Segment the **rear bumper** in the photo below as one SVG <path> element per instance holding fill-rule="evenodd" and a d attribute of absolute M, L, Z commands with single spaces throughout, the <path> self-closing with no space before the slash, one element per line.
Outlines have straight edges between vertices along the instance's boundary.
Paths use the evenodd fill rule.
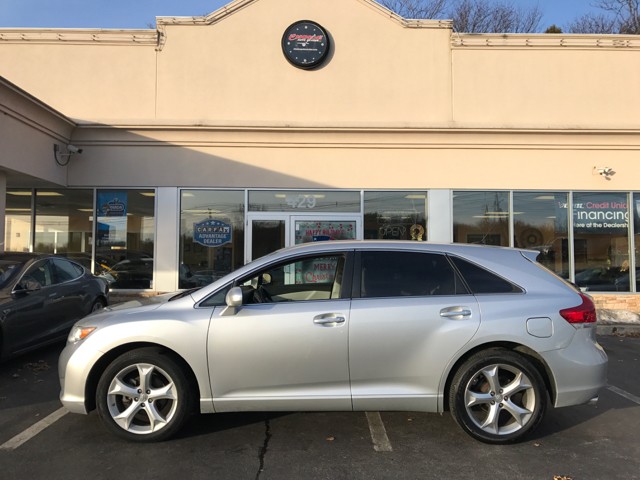
<path fill-rule="evenodd" d="M 571 343 L 564 349 L 547 352 L 541 354 L 551 371 L 555 394 L 554 407 L 560 407 L 585 404 L 593 404 L 597 401 L 599 391 L 607 385 L 607 375 L 608 359 L 604 350 L 594 339 L 594 327 L 578 329 Z"/>

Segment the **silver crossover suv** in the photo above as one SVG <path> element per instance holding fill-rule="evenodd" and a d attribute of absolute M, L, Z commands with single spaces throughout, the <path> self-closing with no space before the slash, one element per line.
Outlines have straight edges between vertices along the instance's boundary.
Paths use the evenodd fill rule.
<path fill-rule="evenodd" d="M 513 442 L 534 429 L 542 419 L 548 404 L 558 407 L 594 402 L 606 382 L 607 356 L 595 339 L 595 310 L 591 299 L 535 262 L 537 252 L 505 248 L 414 242 L 318 242 L 285 249 L 261 258 L 203 288 L 159 298 L 157 303 L 133 308 L 111 308 L 84 318 L 74 326 L 59 362 L 62 403 L 72 412 L 85 414 L 96 408 L 107 429 L 131 441 L 164 440 L 177 432 L 191 413 L 254 411 L 449 411 L 465 432 L 487 443 Z"/>

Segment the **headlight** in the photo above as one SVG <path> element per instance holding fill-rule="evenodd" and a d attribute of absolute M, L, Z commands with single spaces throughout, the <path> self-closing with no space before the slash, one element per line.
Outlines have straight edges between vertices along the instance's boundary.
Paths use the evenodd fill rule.
<path fill-rule="evenodd" d="M 70 343 L 76 343 L 83 340 L 91 334 L 97 327 L 74 326 L 68 336 L 67 341 Z"/>

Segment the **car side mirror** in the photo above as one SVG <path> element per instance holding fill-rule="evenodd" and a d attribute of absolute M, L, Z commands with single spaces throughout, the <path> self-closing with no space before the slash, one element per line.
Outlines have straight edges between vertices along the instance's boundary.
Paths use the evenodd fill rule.
<path fill-rule="evenodd" d="M 243 290 L 239 287 L 232 287 L 226 295 L 225 300 L 227 307 L 221 312 L 221 316 L 231 316 L 237 314 L 237 309 L 243 305 Z"/>

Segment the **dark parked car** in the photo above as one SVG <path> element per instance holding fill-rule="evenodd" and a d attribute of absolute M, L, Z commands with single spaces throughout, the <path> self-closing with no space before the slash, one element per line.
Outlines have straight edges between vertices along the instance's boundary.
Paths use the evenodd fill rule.
<path fill-rule="evenodd" d="M 90 313 L 107 306 L 109 289 L 106 281 L 94 276 L 78 263 L 56 256 L 31 253 L 1 253 L 0 258 L 0 360 L 43 345 L 65 338 L 74 322 Z"/>

